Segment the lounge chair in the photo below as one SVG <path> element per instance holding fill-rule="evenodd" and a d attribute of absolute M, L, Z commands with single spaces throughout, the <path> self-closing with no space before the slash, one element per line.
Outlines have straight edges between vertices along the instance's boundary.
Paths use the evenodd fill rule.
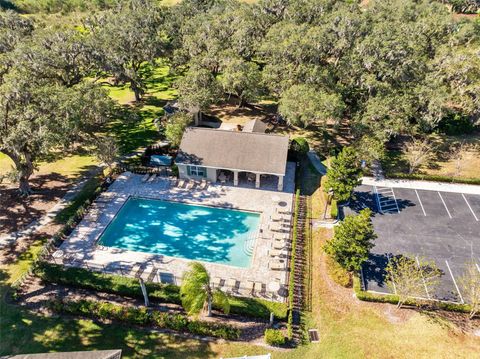
<path fill-rule="evenodd" d="M 255 282 L 251 281 L 252 280 L 247 280 L 246 282 L 245 289 L 247 294 L 252 295 L 253 295 L 254 291 Z"/>
<path fill-rule="evenodd" d="M 187 185 L 186 188 L 186 189 L 190 190 L 194 188 L 195 184 L 195 181 L 191 180 L 190 180 Z"/>
<path fill-rule="evenodd" d="M 285 263 L 277 260 L 273 261 L 270 261 L 269 264 L 269 269 L 274 270 L 285 270 Z"/>
<path fill-rule="evenodd" d="M 281 256 L 283 252 L 281 250 L 277 249 L 270 249 L 269 252 L 270 257 L 277 257 Z"/>
<path fill-rule="evenodd" d="M 150 176 L 150 174 L 146 173 L 148 174 L 146 174 L 142 177 L 141 182 L 144 183 L 147 181 Z"/>
<path fill-rule="evenodd" d="M 262 282 L 255 282 L 254 289 L 254 294 L 259 295 L 265 295 L 266 292 L 265 287 Z"/>
<path fill-rule="evenodd" d="M 206 180 L 202 180 L 199 186 L 197 187 L 201 190 L 205 190 L 208 186 L 208 182 Z"/>
<path fill-rule="evenodd" d="M 288 238 L 286 234 L 287 233 L 276 232 L 273 234 L 273 238 L 278 241 L 283 241 L 287 239 Z"/>
<path fill-rule="evenodd" d="M 148 180 L 148 181 L 146 182 L 151 183 L 156 179 L 157 175 L 155 174 L 153 174 Z"/>
<path fill-rule="evenodd" d="M 273 213 L 271 217 L 272 221 L 279 222 L 284 220 L 284 218 L 281 214 L 277 213 Z"/>
<path fill-rule="evenodd" d="M 285 248 L 287 247 L 287 243 L 284 241 L 277 240 L 273 242 L 272 243 L 272 248 L 276 250 L 286 249 Z"/>
<path fill-rule="evenodd" d="M 214 288 L 221 288 L 222 286 L 222 279 L 220 277 L 217 277 L 213 278 L 212 284 Z"/>
<path fill-rule="evenodd" d="M 177 187 L 179 188 L 183 188 L 185 184 L 185 180 L 184 179 L 180 179 L 178 182 Z"/>
<path fill-rule="evenodd" d="M 276 222 L 275 222 L 271 224 L 270 229 L 271 231 L 278 232 L 284 232 L 284 228 L 280 223 Z"/>
<path fill-rule="evenodd" d="M 276 207 L 276 209 L 277 213 L 282 214 L 289 215 L 293 214 L 287 209 L 282 207 Z"/>
<path fill-rule="evenodd" d="M 233 278 L 229 278 L 227 281 L 226 286 L 230 288 L 232 292 L 238 292 L 237 281 L 237 280 Z"/>

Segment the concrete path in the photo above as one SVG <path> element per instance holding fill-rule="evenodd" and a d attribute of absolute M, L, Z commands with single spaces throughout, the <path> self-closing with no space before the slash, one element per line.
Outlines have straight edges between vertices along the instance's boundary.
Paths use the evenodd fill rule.
<path fill-rule="evenodd" d="M 308 157 L 310 161 L 317 171 L 318 172 L 322 175 L 324 175 L 327 173 L 327 169 L 322 163 L 319 157 L 315 151 L 314 150 L 310 150 L 307 154 Z"/>
<path fill-rule="evenodd" d="M 362 184 L 380 187 L 402 188 L 406 188 L 435 191 L 446 192 L 462 193 L 467 194 L 480 194 L 480 186 L 476 185 L 461 184 L 455 183 L 450 183 L 426 181 L 413 180 L 391 179 L 386 179 L 380 180 L 370 177 L 362 177 Z"/>

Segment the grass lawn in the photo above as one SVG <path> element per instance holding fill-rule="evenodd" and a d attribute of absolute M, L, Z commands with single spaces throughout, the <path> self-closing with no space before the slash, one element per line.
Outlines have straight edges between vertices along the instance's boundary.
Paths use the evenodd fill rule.
<path fill-rule="evenodd" d="M 146 83 L 147 89 L 144 100 L 140 105 L 132 104 L 134 96 L 132 91 L 126 86 L 105 86 L 109 92 L 110 96 L 121 105 L 127 106 L 136 114 L 114 120 L 106 126 L 104 134 L 116 137 L 119 143 L 122 154 L 126 154 L 154 142 L 160 137 L 152 121 L 163 114 L 162 106 L 169 100 L 175 98 L 176 93 L 171 84 L 175 78 L 169 72 L 169 67 L 160 65 L 153 69 L 148 75 Z M 88 151 L 81 149 L 75 153 L 60 158 L 56 157 L 47 162 L 40 162 L 37 174 L 57 173 L 63 176 L 73 179 L 78 178 L 88 168 L 98 165 L 98 160 Z M 0 153 L 0 175 L 10 171 L 13 162 L 7 156 Z"/>
<path fill-rule="evenodd" d="M 468 134 L 470 135 L 452 136 L 433 134 L 429 137 L 434 149 L 434 158 L 419 169 L 418 173 L 434 176 L 442 176 L 454 179 L 480 179 L 480 133 Z M 400 150 L 392 150 L 387 153 L 387 158 L 382 162 L 386 173 L 393 176 L 397 173 L 408 173 L 408 164 L 405 159 L 403 152 Z M 456 155 L 455 149 L 462 143 L 464 148 Z"/>
<path fill-rule="evenodd" d="M 448 325 L 423 314 L 403 310 L 397 313 L 391 305 L 361 302 L 352 298 L 352 291 L 334 285 L 325 277 L 324 260 L 320 245 L 332 234 L 324 228 L 314 232 L 313 247 L 313 311 L 307 314 L 308 328 L 319 328 L 321 343 L 303 346 L 292 351 L 282 351 L 247 343 L 229 343 L 222 341 L 209 342 L 115 324 L 104 324 L 89 320 L 57 316 L 47 317 L 32 313 L 4 301 L 5 288 L 26 272 L 40 248 L 40 242 L 34 243 L 25 254 L 19 257 L 17 261 L 0 267 L 0 355 L 40 352 L 122 348 L 125 358 L 214 358 L 266 353 L 271 352 L 274 359 L 307 358 L 391 358 L 400 357 L 405 358 L 440 357 L 471 358 L 476 356 L 480 350 L 480 339 L 464 334 Z M 391 320 L 398 314 L 401 320 Z"/>

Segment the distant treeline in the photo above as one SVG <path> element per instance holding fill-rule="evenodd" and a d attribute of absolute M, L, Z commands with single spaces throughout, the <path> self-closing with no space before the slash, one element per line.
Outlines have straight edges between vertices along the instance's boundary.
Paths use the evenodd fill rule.
<path fill-rule="evenodd" d="M 74 11 L 100 10 L 110 8 L 119 2 L 117 0 L 0 0 L 0 8 L 9 9 L 24 13 L 55 13 L 62 12 L 66 13 Z"/>
<path fill-rule="evenodd" d="M 459 13 L 472 14 L 477 13 L 480 9 L 480 0 L 445 0 L 444 2 L 447 4 L 451 5 L 452 9 L 452 11 Z"/>
<path fill-rule="evenodd" d="M 16 10 L 20 12 L 29 13 L 55 13 L 62 12 L 66 13 L 74 11 L 99 10 L 110 8 L 122 0 L 0 0 L 0 8 Z M 438 0 L 441 2 L 451 6 L 452 11 L 459 13 L 473 14 L 480 11 L 480 0 Z"/>

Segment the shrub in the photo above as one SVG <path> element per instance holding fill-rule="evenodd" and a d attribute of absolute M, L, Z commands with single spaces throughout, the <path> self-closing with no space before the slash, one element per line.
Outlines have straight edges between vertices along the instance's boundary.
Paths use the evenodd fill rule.
<path fill-rule="evenodd" d="M 140 285 L 137 279 L 106 274 L 95 272 L 80 268 L 65 268 L 60 265 L 43 262 L 36 268 L 35 273 L 38 277 L 47 282 L 63 284 L 81 288 L 91 289 L 102 292 L 122 295 L 135 298 L 143 298 Z M 149 283 L 145 283 L 150 298 L 165 302 L 180 304 L 179 290 L 177 286 L 166 284 Z"/>
<path fill-rule="evenodd" d="M 308 142 L 305 138 L 301 137 L 297 137 L 292 140 L 290 146 L 291 150 L 301 155 L 306 155 L 310 149 L 309 146 Z"/>
<path fill-rule="evenodd" d="M 270 345 L 275 346 L 281 346 L 285 344 L 286 340 L 286 339 L 282 331 L 275 329 L 266 329 L 265 332 L 265 342 Z"/>
<path fill-rule="evenodd" d="M 62 284 L 80 288 L 90 289 L 101 292 L 116 294 L 133 298 L 143 298 L 143 296 L 138 280 L 131 278 L 94 272 L 80 268 L 66 268 L 62 266 L 46 262 L 41 262 L 35 270 L 35 274 L 45 282 Z M 285 320 L 287 316 L 287 305 L 284 303 L 273 302 L 261 299 L 253 298 L 249 298 L 229 297 L 230 307 L 230 313 L 256 318 L 268 319 L 272 311 L 278 320 Z M 146 285 L 148 293 L 150 299 L 168 303 L 180 304 L 179 286 L 147 282 Z"/>
<path fill-rule="evenodd" d="M 334 199 L 331 200 L 330 214 L 331 218 L 335 219 L 338 218 L 338 204 L 336 200 Z"/>
<path fill-rule="evenodd" d="M 203 336 L 211 336 L 221 338 L 228 340 L 234 340 L 240 338 L 240 330 L 232 326 L 218 323 L 213 323 L 196 320 L 190 321 L 184 314 L 172 314 L 156 311 L 150 311 L 144 307 L 139 308 L 135 307 L 127 307 L 107 302 L 97 302 L 88 300 L 70 301 L 54 300 L 47 303 L 48 307 L 55 312 L 104 319 L 110 319 L 125 323 L 143 326 L 151 325 L 161 328 L 165 328 L 177 331 L 186 332 L 186 331 Z"/>

